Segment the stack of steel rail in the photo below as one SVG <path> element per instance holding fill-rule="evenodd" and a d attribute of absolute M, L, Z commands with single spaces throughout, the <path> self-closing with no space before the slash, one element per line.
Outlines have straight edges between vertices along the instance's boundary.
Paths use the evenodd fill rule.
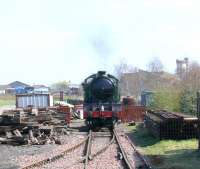
<path fill-rule="evenodd" d="M 152 134 L 160 139 L 178 139 L 193 138 L 197 137 L 197 118 L 193 117 L 180 113 L 171 112 L 161 111 L 148 111 L 145 115 L 144 121 L 146 127 Z"/>

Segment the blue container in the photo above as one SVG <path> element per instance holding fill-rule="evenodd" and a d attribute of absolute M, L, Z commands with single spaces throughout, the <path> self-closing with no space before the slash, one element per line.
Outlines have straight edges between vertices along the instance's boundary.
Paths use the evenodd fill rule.
<path fill-rule="evenodd" d="M 25 88 L 23 87 L 19 87 L 15 88 L 15 93 L 18 94 L 24 94 L 25 92 Z"/>

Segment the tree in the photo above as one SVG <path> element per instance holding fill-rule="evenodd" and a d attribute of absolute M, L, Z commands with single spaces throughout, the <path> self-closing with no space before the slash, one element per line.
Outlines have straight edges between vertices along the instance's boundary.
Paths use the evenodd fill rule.
<path fill-rule="evenodd" d="M 200 66 L 198 62 L 194 61 L 193 62 L 189 64 L 188 68 L 185 73 L 184 76 L 184 77 L 181 82 L 180 88 L 182 88 L 182 92 L 180 100 L 181 113 L 182 112 L 187 114 L 196 115 L 196 93 L 199 89 L 200 91 Z"/>
<path fill-rule="evenodd" d="M 114 73 L 116 76 L 120 81 L 120 86 L 119 86 L 121 94 L 124 95 L 129 96 L 133 94 L 132 86 L 136 87 L 136 85 L 130 84 L 129 81 L 127 74 L 130 73 L 134 73 L 138 72 L 138 69 L 135 67 L 129 64 L 128 65 L 125 59 L 122 59 L 118 65 L 115 65 Z"/>
<path fill-rule="evenodd" d="M 189 64 L 189 67 L 187 72 L 186 73 L 185 77 L 182 82 L 184 87 L 194 91 L 196 91 L 200 89 L 200 65 L 196 62 L 191 62 L 193 63 Z"/>
<path fill-rule="evenodd" d="M 148 71 L 153 72 L 162 72 L 163 71 L 163 67 L 164 67 L 160 59 L 156 58 L 153 58 L 148 65 Z"/>
<path fill-rule="evenodd" d="M 196 115 L 196 92 L 192 91 L 188 89 L 186 89 L 182 92 L 180 100 L 180 104 L 181 112 L 185 113 L 186 114 Z"/>
<path fill-rule="evenodd" d="M 51 85 L 52 90 L 57 91 L 63 91 L 67 92 L 69 89 L 69 87 L 70 81 L 61 81 L 57 82 Z"/>
<path fill-rule="evenodd" d="M 171 90 L 168 89 L 164 90 L 165 89 L 161 90 L 157 90 L 159 91 L 154 92 L 152 101 L 150 107 L 153 109 L 164 109 L 170 111 L 174 111 L 179 112 L 180 110 L 180 91 L 179 91 L 175 89 L 171 88 Z"/>
<path fill-rule="evenodd" d="M 126 58 L 125 60 L 124 58 L 120 60 L 119 64 L 115 65 L 114 68 L 114 73 L 118 79 L 122 79 L 121 78 L 124 73 L 133 73 L 138 71 L 138 69 L 132 65 L 128 64 L 126 60 Z"/>

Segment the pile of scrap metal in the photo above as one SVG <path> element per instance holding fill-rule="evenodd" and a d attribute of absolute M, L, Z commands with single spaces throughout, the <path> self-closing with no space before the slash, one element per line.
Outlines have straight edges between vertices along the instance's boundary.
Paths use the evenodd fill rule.
<path fill-rule="evenodd" d="M 68 125 L 66 122 L 66 116 L 70 116 L 70 112 L 66 112 L 67 110 L 66 108 L 60 107 L 53 107 L 55 108 L 35 109 L 31 108 L 25 109 L 20 109 L 10 110 L 4 111 L 2 115 L 0 115 L 0 143 L 5 144 L 17 145 L 32 144 L 40 144 L 40 145 L 44 144 L 48 144 L 52 143 L 61 144 L 61 142 L 59 138 L 60 136 L 67 133 L 67 129 Z"/>
<path fill-rule="evenodd" d="M 31 145 L 35 145 L 54 144 L 62 144 L 60 138 L 61 134 L 59 134 L 53 130 L 53 127 L 47 126 L 42 126 L 37 128 L 31 129 L 30 127 L 24 128 L 20 131 L 19 129 L 5 131 L 5 135 L 4 137 L 0 137 L 0 143 L 2 144 L 19 145 L 23 145 L 27 144 Z"/>
<path fill-rule="evenodd" d="M 0 117 L 0 126 L 5 125 L 28 125 L 34 123 L 42 124 L 55 125 L 66 125 L 66 118 L 69 113 L 70 115 L 70 110 L 67 109 L 62 107 L 50 107 L 52 108 L 47 108 L 37 109 L 33 108 L 23 109 L 17 109 L 4 111 Z"/>
<path fill-rule="evenodd" d="M 55 105 L 60 106 L 66 106 L 70 108 L 71 116 L 72 117 L 76 119 L 83 119 L 83 104 L 73 105 L 65 101 L 57 101 L 56 100 Z"/>
<path fill-rule="evenodd" d="M 154 136 L 159 138 L 160 139 L 183 139 L 198 138 L 198 119 L 195 117 L 181 113 L 174 112 L 170 112 L 163 110 L 158 110 L 152 111 L 154 110 L 148 110 L 145 115 L 144 119 L 144 123 L 148 131 Z"/>

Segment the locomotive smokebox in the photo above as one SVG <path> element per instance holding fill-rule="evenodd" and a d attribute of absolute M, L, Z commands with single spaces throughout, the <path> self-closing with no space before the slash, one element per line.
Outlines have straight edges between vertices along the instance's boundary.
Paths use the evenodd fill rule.
<path fill-rule="evenodd" d="M 92 92 L 93 95 L 98 99 L 104 100 L 112 97 L 114 93 L 114 86 L 113 82 L 109 79 L 103 76 L 101 77 L 97 78 L 99 79 L 94 80 L 91 86 Z"/>
<path fill-rule="evenodd" d="M 118 103 L 120 99 L 118 88 L 118 79 L 117 79 L 113 76 L 109 74 L 105 74 L 107 73 L 104 71 L 98 71 L 97 74 L 94 74 L 85 79 L 84 83 L 81 85 L 83 85 L 84 93 L 84 103 L 88 103 L 86 104 L 93 103 Z"/>

